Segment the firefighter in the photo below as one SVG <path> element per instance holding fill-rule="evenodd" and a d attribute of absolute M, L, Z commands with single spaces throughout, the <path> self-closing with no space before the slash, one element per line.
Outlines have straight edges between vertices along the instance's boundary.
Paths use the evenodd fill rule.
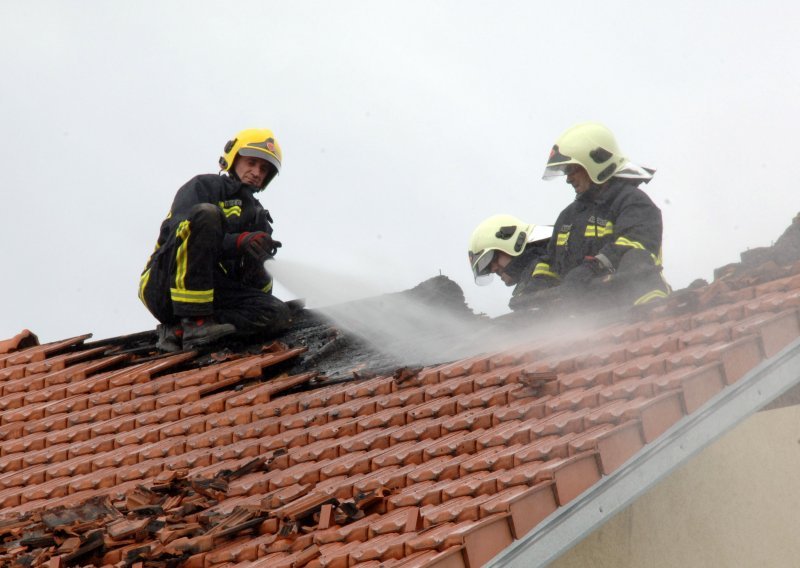
<path fill-rule="evenodd" d="M 560 213 L 546 251 L 533 270 L 530 290 L 535 293 L 526 297 L 534 303 L 551 303 L 554 297 L 578 299 L 605 305 L 640 306 L 666 297 L 671 290 L 662 275 L 662 212 L 638 186 L 651 180 L 656 170 L 643 168 L 629 161 L 621 151 L 612 132 L 601 124 L 589 122 L 576 125 L 564 132 L 553 145 L 543 176 L 544 180 L 566 175 L 566 180 L 575 190 L 575 200 Z M 558 294 L 546 290 L 558 285 Z"/>
<path fill-rule="evenodd" d="M 287 328 L 290 316 L 289 308 L 272 294 L 272 279 L 264 266 L 265 260 L 273 257 L 282 243 L 272 238 L 272 219 L 254 195 L 263 190 L 280 172 L 282 157 L 281 149 L 272 131 L 265 129 L 248 129 L 240 132 L 224 146 L 224 154 L 219 158 L 220 173 L 195 176 L 178 190 L 166 219 L 162 222 L 156 246 L 140 278 L 139 298 L 159 322 L 157 347 L 165 352 L 204 346 L 232 334 L 273 334 Z"/>
<path fill-rule="evenodd" d="M 515 286 L 508 306 L 513 310 L 526 307 L 526 296 L 532 281 L 532 272 L 540 257 L 546 253 L 546 246 L 553 229 L 549 227 L 529 224 L 511 215 L 493 215 L 479 224 L 473 232 L 469 244 L 469 261 L 477 285 L 487 285 L 493 278 L 494 274 L 498 275 L 507 286 Z"/>

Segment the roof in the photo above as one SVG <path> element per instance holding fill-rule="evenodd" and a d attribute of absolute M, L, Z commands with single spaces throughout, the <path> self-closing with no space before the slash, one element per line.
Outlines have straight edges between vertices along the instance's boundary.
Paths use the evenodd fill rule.
<path fill-rule="evenodd" d="M 641 488 L 624 488 L 631 473 L 652 470 L 649 483 L 663 475 L 671 447 L 691 440 L 697 450 L 710 441 L 698 434 L 718 411 L 732 424 L 797 381 L 778 368 L 795 360 L 800 329 L 800 264 L 779 245 L 770 248 L 743 255 L 742 263 L 724 268 L 711 285 L 699 282 L 674 294 L 665 304 L 609 324 L 575 322 L 556 333 L 535 334 L 514 346 L 441 364 L 401 368 L 372 377 L 356 374 L 330 381 L 313 368 L 322 358 L 307 358 L 309 346 L 272 342 L 237 352 L 157 356 L 127 346 L 147 335 L 96 341 L 85 335 L 42 345 L 28 330 L 0 343 L 0 531 L 3 537 L 0 561 L 21 564 L 189 566 L 451 567 L 484 565 L 507 549 L 525 557 L 548 533 L 568 542 L 603 520 L 579 515 L 593 499 L 631 500 Z M 735 401 L 780 377 L 767 395 L 745 407 Z M 565 528 L 567 521 L 581 517 L 580 527 Z"/>

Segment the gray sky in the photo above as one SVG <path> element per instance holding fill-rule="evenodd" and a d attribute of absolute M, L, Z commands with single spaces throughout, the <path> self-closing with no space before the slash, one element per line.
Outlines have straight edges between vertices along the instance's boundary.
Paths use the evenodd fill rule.
<path fill-rule="evenodd" d="M 738 260 L 740 251 L 773 243 L 799 210 L 791 156 L 796 148 L 800 106 L 799 4 L 795 2 L 541 2 L 407 1 L 278 2 L 1 0 L 0 5 L 0 161 L 3 177 L 1 218 L 3 271 L 0 340 L 29 327 L 45 342 L 93 331 L 98 338 L 154 328 L 156 322 L 136 298 L 138 279 L 177 188 L 196 174 L 214 172 L 223 144 L 241 128 L 273 128 L 284 151 L 283 172 L 259 198 L 275 219 L 275 236 L 285 244 L 274 264 L 280 298 L 307 297 L 311 305 L 406 289 L 441 272 L 461 284 L 471 308 L 494 315 L 505 312 L 510 290 L 500 284 L 475 287 L 466 259 L 467 239 L 478 222 L 494 213 L 512 213 L 532 223 L 551 224 L 575 194 L 563 181 L 540 179 L 548 151 L 559 134 L 574 123 L 595 119 L 609 126 L 632 161 L 659 169 L 646 190 L 663 211 L 665 276 L 678 289 L 698 278 L 712 279 L 713 268 Z"/>

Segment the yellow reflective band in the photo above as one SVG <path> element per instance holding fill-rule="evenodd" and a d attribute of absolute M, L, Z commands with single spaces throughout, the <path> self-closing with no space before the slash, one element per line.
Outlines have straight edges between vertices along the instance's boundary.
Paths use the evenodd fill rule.
<path fill-rule="evenodd" d="M 661 290 L 654 290 L 643 295 L 634 302 L 634 305 L 638 306 L 649 302 L 655 299 L 662 298 L 666 298 L 668 295 L 668 293 Z"/>
<path fill-rule="evenodd" d="M 175 253 L 175 260 L 176 264 L 175 273 L 175 287 L 180 290 L 186 288 L 185 282 L 186 280 L 186 267 L 188 263 L 186 259 L 187 254 L 186 250 L 189 246 L 189 235 L 191 231 L 189 228 L 189 221 L 182 221 L 175 232 L 176 236 L 182 241 Z"/>
<path fill-rule="evenodd" d="M 640 242 L 630 240 L 621 236 L 616 239 L 615 244 L 619 246 L 625 246 L 642 250 L 646 250 L 644 246 Z"/>
<path fill-rule="evenodd" d="M 554 278 L 558 279 L 559 277 L 558 275 L 550 270 L 550 265 L 546 263 L 540 263 L 535 266 L 532 276 L 545 276 Z"/>
<path fill-rule="evenodd" d="M 556 241 L 557 246 L 565 246 L 569 238 L 570 232 L 565 232 L 567 233 L 558 233 L 557 238 L 557 243 Z"/>
<path fill-rule="evenodd" d="M 614 228 L 612 222 L 608 222 L 606 226 L 591 225 L 587 225 L 584 235 L 586 237 L 603 237 L 614 234 Z"/>
<path fill-rule="evenodd" d="M 263 292 L 268 293 L 272 290 L 273 286 L 273 282 L 271 281 L 266 285 L 262 288 L 262 290 Z"/>
<path fill-rule="evenodd" d="M 141 276 L 140 278 L 138 296 L 141 302 L 146 305 L 144 297 L 144 291 L 149 281 L 150 273 L 150 268 L 148 268 Z"/>
<path fill-rule="evenodd" d="M 172 301 L 187 303 L 209 303 L 213 302 L 214 296 L 214 289 L 198 291 L 181 289 L 171 288 L 170 292 Z"/>
<path fill-rule="evenodd" d="M 227 208 L 224 206 L 224 202 L 219 202 L 218 205 L 222 210 L 226 218 L 234 215 L 241 216 L 241 207 L 237 205 Z"/>

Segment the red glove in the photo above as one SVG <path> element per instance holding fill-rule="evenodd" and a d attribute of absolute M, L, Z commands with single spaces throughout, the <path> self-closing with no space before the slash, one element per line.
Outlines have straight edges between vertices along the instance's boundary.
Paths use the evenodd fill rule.
<path fill-rule="evenodd" d="M 236 241 L 237 251 L 248 254 L 261 262 L 275 256 L 277 249 L 283 245 L 279 241 L 273 240 L 268 233 L 261 231 L 255 232 L 244 232 L 239 235 Z"/>

